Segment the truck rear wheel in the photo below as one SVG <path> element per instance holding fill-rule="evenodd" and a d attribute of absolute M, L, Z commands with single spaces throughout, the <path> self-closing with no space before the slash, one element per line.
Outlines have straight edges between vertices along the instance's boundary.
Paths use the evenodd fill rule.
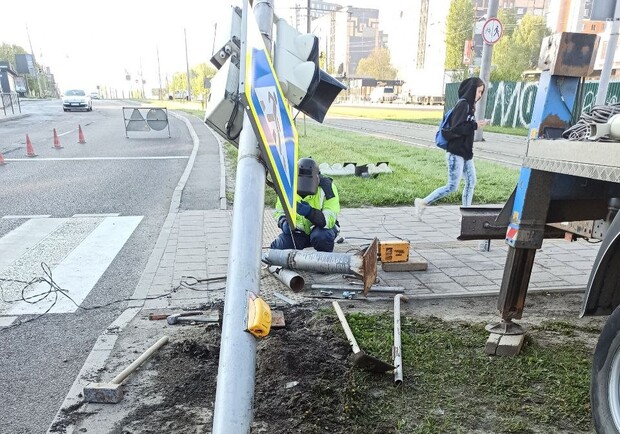
<path fill-rule="evenodd" d="M 620 433 L 620 305 L 608 318 L 600 335 L 595 351 L 593 361 L 590 393 L 593 421 L 597 434 L 612 434 Z"/>

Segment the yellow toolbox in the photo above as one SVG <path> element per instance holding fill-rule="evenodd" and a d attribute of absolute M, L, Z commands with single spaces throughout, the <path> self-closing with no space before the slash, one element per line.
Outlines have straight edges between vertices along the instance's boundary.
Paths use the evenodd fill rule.
<path fill-rule="evenodd" d="M 410 245 L 409 241 L 397 240 L 392 240 L 388 241 L 380 241 L 379 246 L 379 259 L 382 263 L 401 262 L 407 262 L 409 258 L 409 251 Z"/>

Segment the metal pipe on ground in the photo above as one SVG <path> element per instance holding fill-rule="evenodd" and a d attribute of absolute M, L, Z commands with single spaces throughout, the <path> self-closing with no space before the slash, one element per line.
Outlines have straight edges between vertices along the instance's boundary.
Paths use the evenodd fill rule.
<path fill-rule="evenodd" d="M 311 287 L 312 289 L 325 290 L 333 290 L 356 291 L 360 291 L 360 288 L 350 284 L 312 284 Z M 404 293 L 405 288 L 401 286 L 385 286 L 371 285 L 371 286 L 368 292 L 385 293 Z"/>
<path fill-rule="evenodd" d="M 287 269 L 280 266 L 275 266 L 271 265 L 273 266 L 269 266 L 269 272 L 294 292 L 299 292 L 303 290 L 305 283 L 304 279 L 297 273 L 292 270 Z"/>
<path fill-rule="evenodd" d="M 394 335 L 393 358 L 393 365 L 395 366 L 394 373 L 394 382 L 396 386 L 402 384 L 403 378 L 402 355 L 401 328 L 400 301 L 408 302 L 408 298 L 401 294 L 397 294 L 394 298 Z"/>
<path fill-rule="evenodd" d="M 377 263 L 378 239 L 375 238 L 369 247 L 364 251 L 353 254 L 297 250 L 290 249 L 280 250 L 268 249 L 263 254 L 262 260 L 270 265 L 282 266 L 288 269 L 296 269 L 306 271 L 345 274 L 353 274 L 362 278 L 364 285 L 364 295 L 366 295 L 370 289 L 371 285 L 375 282 L 377 273 Z"/>

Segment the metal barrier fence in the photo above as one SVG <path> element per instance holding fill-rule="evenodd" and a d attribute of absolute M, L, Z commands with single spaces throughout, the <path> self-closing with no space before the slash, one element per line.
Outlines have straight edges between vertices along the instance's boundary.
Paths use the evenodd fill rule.
<path fill-rule="evenodd" d="M 137 132 L 160 131 L 164 130 L 167 126 L 168 130 L 168 137 L 171 138 L 168 117 L 168 112 L 166 107 L 122 107 L 126 136 L 128 139 L 128 132 L 133 131 Z"/>
<path fill-rule="evenodd" d="M 0 92 L 0 101 L 1 107 L 5 116 L 8 114 L 15 114 L 17 108 L 17 113 L 21 113 L 21 107 L 19 97 L 17 93 L 13 92 L 8 93 L 4 93 Z"/>
<path fill-rule="evenodd" d="M 531 120 L 538 84 L 537 82 L 505 82 L 492 82 L 488 89 L 485 117 L 493 120 L 493 125 L 511 127 L 529 127 Z M 585 83 L 581 112 L 590 111 L 594 105 L 599 85 L 598 81 L 590 81 Z M 458 88 L 461 83 L 448 83 L 445 87 L 445 101 L 444 112 L 453 107 L 458 99 Z M 620 102 L 620 82 L 610 82 L 606 99 L 606 104 L 612 104 Z"/>

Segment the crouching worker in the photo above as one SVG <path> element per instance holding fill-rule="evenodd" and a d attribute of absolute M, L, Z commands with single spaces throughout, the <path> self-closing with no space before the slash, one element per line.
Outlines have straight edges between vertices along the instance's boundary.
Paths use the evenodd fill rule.
<path fill-rule="evenodd" d="M 300 250 L 312 246 L 316 251 L 333 252 L 335 240 L 339 232 L 338 217 L 340 210 L 339 198 L 337 189 L 331 178 L 321 175 L 318 166 L 312 158 L 301 158 L 298 163 L 298 180 L 296 206 L 297 215 L 296 227 L 291 228 L 284 214 L 283 208 L 279 198 L 276 203 L 275 217 L 282 232 L 271 244 L 271 249 L 296 249 Z"/>

